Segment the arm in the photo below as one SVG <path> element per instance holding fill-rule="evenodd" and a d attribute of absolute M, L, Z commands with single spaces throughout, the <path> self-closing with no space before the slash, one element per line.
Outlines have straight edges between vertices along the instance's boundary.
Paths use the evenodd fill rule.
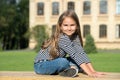
<path fill-rule="evenodd" d="M 67 35 L 64 35 L 60 36 L 60 37 L 58 45 L 59 47 L 60 48 L 64 51 L 69 54 L 72 59 L 79 65 L 83 63 L 89 63 L 90 61 L 83 49 L 81 45 L 76 44 L 70 40 L 68 36 Z"/>
<path fill-rule="evenodd" d="M 86 63 L 81 64 L 80 66 L 84 71 L 85 73 L 89 75 L 90 73 L 91 75 L 91 70 L 89 68 Z"/>
<path fill-rule="evenodd" d="M 100 76 L 107 74 L 103 72 L 95 72 L 97 71 L 93 72 L 90 68 L 91 65 L 92 68 L 91 63 L 85 64 L 85 63 L 81 64 L 80 66 L 88 76 L 93 77 L 102 77 Z M 91 64 L 89 65 L 87 64 Z"/>
<path fill-rule="evenodd" d="M 90 63 L 90 62 L 86 54 L 83 49 L 80 45 L 76 45 L 70 40 L 68 36 L 64 35 L 60 37 L 58 45 L 59 45 L 59 49 L 60 48 L 70 55 L 71 58 L 79 65 L 80 65 L 80 66 L 84 71 L 87 75 L 97 77 L 95 76 L 99 76 L 94 72 L 93 73 L 88 64 Z"/>

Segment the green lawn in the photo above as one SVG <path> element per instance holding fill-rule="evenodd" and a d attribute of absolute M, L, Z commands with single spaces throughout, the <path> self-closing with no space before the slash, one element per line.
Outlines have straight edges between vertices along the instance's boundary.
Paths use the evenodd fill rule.
<path fill-rule="evenodd" d="M 97 54 L 90 54 L 89 56 L 93 65 L 96 70 L 101 71 L 114 72 L 120 72 L 120 53 L 99 53 Z"/>
<path fill-rule="evenodd" d="M 26 51 L 22 50 L 24 51 L 10 51 L 0 52 L 0 71 L 33 71 L 33 64 L 34 58 L 36 54 L 35 51 Z"/>
<path fill-rule="evenodd" d="M 36 52 L 34 51 L 20 50 L 22 51 L 8 51 L 0 52 L 0 71 L 33 71 L 33 64 L 34 58 L 36 54 Z M 120 53 L 107 53 L 101 52 L 103 53 L 91 54 L 87 55 L 89 56 L 93 65 L 95 69 L 100 71 L 115 72 L 120 72 Z"/>

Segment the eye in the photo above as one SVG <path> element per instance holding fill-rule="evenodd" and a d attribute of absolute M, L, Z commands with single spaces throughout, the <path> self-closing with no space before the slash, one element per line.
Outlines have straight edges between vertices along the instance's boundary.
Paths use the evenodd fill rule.
<path fill-rule="evenodd" d="M 67 24 L 63 24 L 63 26 L 69 26 Z"/>
<path fill-rule="evenodd" d="M 71 24 L 70 26 L 77 26 L 75 24 Z"/>

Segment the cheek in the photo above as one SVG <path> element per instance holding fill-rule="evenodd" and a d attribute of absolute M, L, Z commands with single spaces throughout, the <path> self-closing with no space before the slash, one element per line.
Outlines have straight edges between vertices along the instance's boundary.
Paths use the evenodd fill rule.
<path fill-rule="evenodd" d="M 72 30 L 76 30 L 77 29 L 75 25 L 74 27 L 73 25 Z"/>
<path fill-rule="evenodd" d="M 67 30 L 67 27 L 62 26 L 61 29 L 62 31 Z"/>

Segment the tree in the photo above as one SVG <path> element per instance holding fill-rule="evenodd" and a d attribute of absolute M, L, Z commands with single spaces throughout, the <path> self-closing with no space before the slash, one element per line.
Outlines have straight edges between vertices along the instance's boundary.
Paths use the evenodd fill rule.
<path fill-rule="evenodd" d="M 15 31 L 16 37 L 15 37 L 18 50 L 19 49 L 20 49 L 28 47 L 29 43 L 29 34 L 30 36 L 29 27 L 29 0 L 21 0 L 19 4 L 18 4 L 16 9 L 17 15 L 15 19 L 17 20 L 15 20 L 16 22 L 15 21 L 16 26 Z"/>
<path fill-rule="evenodd" d="M 37 42 L 36 49 L 36 51 L 39 51 L 41 47 L 42 44 L 45 40 L 46 39 L 48 38 L 48 34 L 46 32 L 46 28 L 45 30 L 46 26 L 47 25 L 38 25 L 34 27 L 33 26 L 32 32 L 34 37 Z"/>
<path fill-rule="evenodd" d="M 97 53 L 97 49 L 95 45 L 93 37 L 91 35 L 87 35 L 86 38 L 86 40 L 84 48 L 85 52 L 89 54 L 90 53 Z"/>
<path fill-rule="evenodd" d="M 12 47 L 11 41 L 13 34 L 13 30 L 12 32 L 13 26 L 13 24 L 16 13 L 15 10 L 15 5 L 8 4 L 4 1 L 2 0 L 2 1 L 1 5 L 2 3 L 1 7 L 3 8 L 0 8 L 1 12 L 0 17 L 0 24 L 1 28 L 0 26 L 1 30 L 1 34 L 0 38 L 3 44 L 3 49 L 6 49 L 4 50 L 9 49 L 10 49 L 11 45 Z"/>
<path fill-rule="evenodd" d="M 29 0 L 20 0 L 20 2 L 19 3 L 15 3 L 15 0 L 1 0 L 0 5 L 0 12 L 1 10 L 0 15 L 0 43 L 2 43 L 2 49 L 6 50 L 11 49 L 22 49 L 28 47 L 29 41 L 29 24 L 28 26 L 29 22 Z"/>

